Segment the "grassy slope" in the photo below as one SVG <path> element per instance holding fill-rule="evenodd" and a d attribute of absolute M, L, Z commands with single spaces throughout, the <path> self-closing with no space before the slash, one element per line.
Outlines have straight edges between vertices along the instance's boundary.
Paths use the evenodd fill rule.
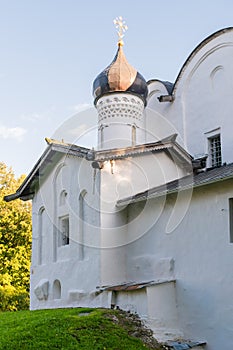
<path fill-rule="evenodd" d="M 156 344 L 150 344 L 150 347 L 146 345 L 139 339 L 131 336 L 134 326 L 122 313 L 114 310 L 96 309 L 79 309 L 63 309 L 13 312 L 8 312 L 0 313 L 0 349 L 14 350 L 23 349 L 33 349 L 37 350 L 42 349 L 63 349 L 110 350 L 108 349 L 121 350 L 160 349 Z"/>

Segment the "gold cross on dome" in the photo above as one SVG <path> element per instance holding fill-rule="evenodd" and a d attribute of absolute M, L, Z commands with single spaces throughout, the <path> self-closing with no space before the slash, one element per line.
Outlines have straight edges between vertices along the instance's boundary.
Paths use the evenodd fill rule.
<path fill-rule="evenodd" d="M 118 17 L 113 21 L 117 30 L 118 36 L 118 45 L 123 45 L 123 41 L 122 39 L 124 36 L 125 31 L 128 29 L 127 24 L 126 26 L 125 22 L 121 16 Z"/>

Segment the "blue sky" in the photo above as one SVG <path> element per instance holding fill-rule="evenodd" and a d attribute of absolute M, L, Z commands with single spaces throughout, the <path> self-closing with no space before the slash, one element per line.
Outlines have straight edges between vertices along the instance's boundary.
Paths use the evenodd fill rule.
<path fill-rule="evenodd" d="M 222 28 L 233 26 L 233 2 L 229 0 L 162 1 L 152 0 L 137 1 L 121 0 L 114 1 L 100 0 L 96 1 L 60 0 L 0 0 L 0 151 L 0 160 L 11 166 L 17 175 L 28 173 L 46 147 L 45 137 L 67 138 L 64 130 L 66 125 L 72 125 L 77 143 L 92 146 L 93 136 L 79 141 L 76 134 L 86 125 L 89 129 L 96 125 L 96 115 L 93 109 L 92 83 L 97 74 L 111 62 L 117 49 L 117 37 L 113 22 L 114 18 L 121 15 L 126 21 L 129 28 L 124 39 L 125 44 L 124 49 L 128 61 L 141 72 L 147 81 L 156 78 L 173 82 L 187 57 L 196 46 L 209 35 Z M 85 112 L 80 112 L 85 108 L 90 108 Z"/>

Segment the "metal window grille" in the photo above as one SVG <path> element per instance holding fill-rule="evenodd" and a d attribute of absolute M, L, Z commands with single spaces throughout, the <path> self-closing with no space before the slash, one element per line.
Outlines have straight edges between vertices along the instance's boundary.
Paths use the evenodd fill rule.
<path fill-rule="evenodd" d="M 222 164 L 221 146 L 220 134 L 215 136 L 209 139 L 210 155 L 211 162 L 211 166 L 214 167 L 221 166 Z"/>

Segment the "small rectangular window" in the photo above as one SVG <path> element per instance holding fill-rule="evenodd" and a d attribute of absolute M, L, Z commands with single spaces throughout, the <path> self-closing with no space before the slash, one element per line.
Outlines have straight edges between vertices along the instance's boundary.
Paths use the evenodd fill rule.
<path fill-rule="evenodd" d="M 136 126 L 134 125 L 132 125 L 132 146 L 135 146 L 136 144 Z"/>
<path fill-rule="evenodd" d="M 104 125 L 100 125 L 99 130 L 98 128 L 99 132 L 99 142 L 102 149 L 104 146 Z"/>
<path fill-rule="evenodd" d="M 222 165 L 222 160 L 221 147 L 221 143 L 220 134 L 218 134 L 208 139 L 209 143 L 209 149 L 210 163 L 211 167 L 218 167 Z"/>
<path fill-rule="evenodd" d="M 229 229 L 230 239 L 230 243 L 233 243 L 233 198 L 229 198 Z"/>
<path fill-rule="evenodd" d="M 69 245 L 69 217 L 67 216 L 65 217 L 60 218 L 59 229 L 60 233 L 59 242 L 59 246 Z"/>

